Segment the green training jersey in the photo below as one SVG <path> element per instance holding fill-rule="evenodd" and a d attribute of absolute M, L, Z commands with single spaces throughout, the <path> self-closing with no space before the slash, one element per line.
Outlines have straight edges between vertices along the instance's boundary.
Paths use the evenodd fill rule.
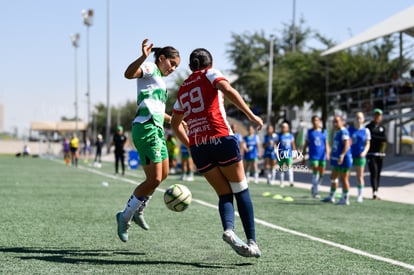
<path fill-rule="evenodd" d="M 166 109 L 167 93 L 166 85 L 162 77 L 162 73 L 154 63 L 146 62 L 141 65 L 142 73 L 142 77 L 137 79 L 137 109 L 136 116 L 133 123 L 142 123 L 146 122 L 152 118 L 155 124 L 160 127 L 163 127 L 164 121 L 165 107 Z"/>

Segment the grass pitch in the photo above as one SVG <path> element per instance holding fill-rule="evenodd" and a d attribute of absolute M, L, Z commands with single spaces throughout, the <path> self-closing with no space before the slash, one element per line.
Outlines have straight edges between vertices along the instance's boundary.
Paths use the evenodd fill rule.
<path fill-rule="evenodd" d="M 144 178 L 142 170 L 128 171 L 125 177 L 113 177 L 113 164 L 105 163 L 101 169 L 94 168 L 81 162 L 78 169 L 64 165 L 62 160 L 4 157 L 0 157 L 0 273 L 5 274 L 414 274 L 414 207 L 406 204 L 367 200 L 358 205 L 353 197 L 350 206 L 336 206 L 319 202 L 310 198 L 309 191 L 290 187 L 280 188 L 263 184 L 249 185 L 255 208 L 257 240 L 263 254 L 259 259 L 244 258 L 237 255 L 221 238 L 222 231 L 217 208 L 217 198 L 212 189 L 201 176 L 193 182 L 180 182 L 177 176 L 170 176 L 155 193 L 146 210 L 146 218 L 151 228 L 147 232 L 133 224 L 130 230 L 129 241 L 123 244 L 117 237 L 115 215 L 117 211 L 122 210 L 136 183 Z M 168 210 L 164 204 L 162 191 L 174 183 L 182 183 L 188 186 L 192 192 L 194 201 L 186 211 L 178 213 Z M 241 224 L 237 218 L 236 231 L 240 237 L 244 237 Z M 272 198 L 277 194 L 284 198 L 292 197 L 293 201 Z M 263 196 L 266 191 L 272 195 Z"/>

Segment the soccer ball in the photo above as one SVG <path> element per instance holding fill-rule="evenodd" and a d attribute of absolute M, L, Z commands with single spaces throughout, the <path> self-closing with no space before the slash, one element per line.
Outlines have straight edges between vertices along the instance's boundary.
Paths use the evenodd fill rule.
<path fill-rule="evenodd" d="M 192 199 L 192 195 L 190 191 L 186 186 L 179 184 L 176 184 L 172 185 L 165 191 L 164 196 L 164 201 L 167 207 L 171 210 L 177 212 L 181 212 L 188 208 L 190 204 Z"/>

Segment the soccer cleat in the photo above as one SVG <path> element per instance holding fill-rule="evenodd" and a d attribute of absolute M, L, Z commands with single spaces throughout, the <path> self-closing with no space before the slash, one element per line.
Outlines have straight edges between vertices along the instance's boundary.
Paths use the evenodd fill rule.
<path fill-rule="evenodd" d="M 117 225 L 117 229 L 118 237 L 119 237 L 121 241 L 126 242 L 128 241 L 128 233 L 129 223 L 124 221 L 122 212 L 118 212 L 116 215 Z"/>
<path fill-rule="evenodd" d="M 357 201 L 358 203 L 362 203 L 363 202 L 363 198 L 361 194 L 360 196 L 357 197 Z"/>
<path fill-rule="evenodd" d="M 254 256 L 251 253 L 247 244 L 237 237 L 233 230 L 225 230 L 222 237 L 225 242 L 229 244 L 238 255 L 245 257 L 250 257 Z"/>
<path fill-rule="evenodd" d="M 261 257 L 261 252 L 258 246 L 254 240 L 250 239 L 249 238 L 248 243 L 249 251 L 251 255 L 257 258 Z"/>
<path fill-rule="evenodd" d="M 144 216 L 142 212 L 140 212 L 136 211 L 133 216 L 132 219 L 132 221 L 145 230 L 149 230 L 149 226 L 146 222 L 144 218 Z"/>
<path fill-rule="evenodd" d="M 380 197 L 376 196 L 378 195 L 373 195 L 373 200 L 381 200 Z"/>
<path fill-rule="evenodd" d="M 321 201 L 325 203 L 335 203 L 335 198 L 332 196 L 333 197 L 329 196 L 324 198 L 321 200 Z"/>
<path fill-rule="evenodd" d="M 313 193 L 312 196 L 314 199 L 320 199 L 320 195 L 317 193 Z"/>
<path fill-rule="evenodd" d="M 320 199 L 320 195 L 318 194 L 318 190 L 317 186 L 313 185 L 312 184 L 311 190 L 312 198 L 316 199 Z"/>
<path fill-rule="evenodd" d="M 350 205 L 349 199 L 347 199 L 343 197 L 338 201 L 339 202 L 335 204 L 337 205 Z"/>

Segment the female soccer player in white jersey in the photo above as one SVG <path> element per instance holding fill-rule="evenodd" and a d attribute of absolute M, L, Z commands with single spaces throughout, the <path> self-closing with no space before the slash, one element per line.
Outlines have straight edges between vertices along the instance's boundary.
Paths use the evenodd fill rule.
<path fill-rule="evenodd" d="M 128 229 L 131 219 L 145 230 L 149 228 L 143 217 L 143 210 L 154 191 L 161 182 L 167 177 L 169 169 L 168 156 L 163 127 L 164 121 L 170 122 L 171 117 L 165 113 L 165 106 L 167 99 L 167 91 L 165 83 L 162 78 L 174 72 L 180 62 L 179 52 L 172 47 L 157 48 L 153 48 L 153 44 L 148 45 L 148 38 L 142 42 L 142 55 L 128 66 L 125 72 L 126 79 L 137 79 L 137 110 L 135 118 L 133 121 L 132 132 L 133 141 L 138 151 L 140 158 L 146 177 L 144 181 L 136 187 L 133 193 L 130 197 L 123 211 L 117 213 L 116 218 L 118 226 L 118 235 L 121 240 L 125 242 L 128 240 Z M 148 62 L 144 62 L 153 50 L 156 63 Z"/>
<path fill-rule="evenodd" d="M 230 84 L 219 70 L 212 68 L 212 55 L 205 49 L 200 48 L 194 50 L 190 56 L 190 68 L 193 72 L 183 83 L 178 93 L 176 102 L 173 109 L 172 127 L 180 140 L 190 148 L 191 154 L 199 172 L 203 174 L 206 179 L 215 190 L 219 198 L 219 211 L 224 231 L 223 238 L 239 255 L 247 257 L 261 257 L 261 252 L 256 243 L 254 215 L 253 206 L 250 195 L 238 143 L 227 121 L 224 103 L 224 96 L 247 116 L 249 120 L 257 124 L 259 129 L 263 126 L 263 121 L 250 110 L 239 94 Z M 237 206 L 247 239 L 247 243 L 238 238 L 234 231 L 235 221 L 233 198 L 236 198 Z M 183 119 L 187 122 L 188 130 L 188 136 L 180 125 Z"/>

